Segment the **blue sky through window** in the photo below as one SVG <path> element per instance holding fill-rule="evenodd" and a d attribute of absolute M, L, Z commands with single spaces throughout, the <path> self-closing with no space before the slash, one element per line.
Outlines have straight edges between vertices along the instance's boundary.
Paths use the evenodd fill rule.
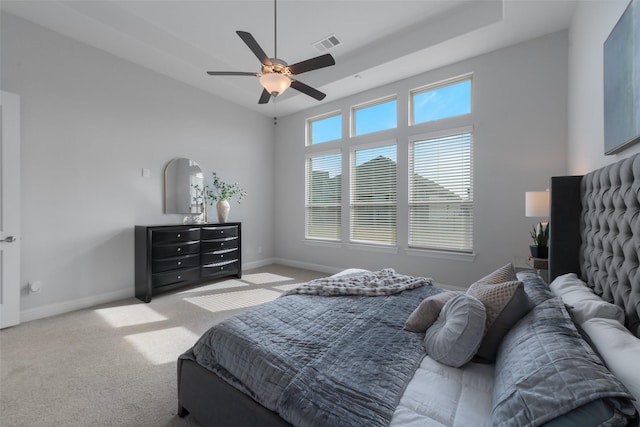
<path fill-rule="evenodd" d="M 397 127 L 397 100 L 393 99 L 388 101 L 354 110 L 355 118 L 355 135 L 361 135 L 378 131 L 395 128 Z"/>
<path fill-rule="evenodd" d="M 315 144 L 335 140 L 341 139 L 342 135 L 341 133 L 342 127 L 341 113 L 333 116 L 328 117 L 310 122 L 311 128 L 311 144 Z"/>
<path fill-rule="evenodd" d="M 471 113 L 471 80 L 469 79 L 460 82 L 413 94 L 413 123 L 420 123 Z"/>

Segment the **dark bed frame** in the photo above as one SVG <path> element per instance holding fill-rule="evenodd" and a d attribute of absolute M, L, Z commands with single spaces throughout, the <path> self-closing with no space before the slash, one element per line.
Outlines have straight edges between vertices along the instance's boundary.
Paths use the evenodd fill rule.
<path fill-rule="evenodd" d="M 550 280 L 566 273 L 576 273 L 603 298 L 620 306 L 626 311 L 626 327 L 640 338 L 640 275 L 638 266 L 640 257 L 640 153 L 583 176 L 553 177 L 551 183 L 550 254 L 549 258 Z M 291 426 L 287 422 L 226 382 L 215 374 L 192 361 L 178 359 L 178 394 L 179 416 L 193 415 L 203 426 L 251 427 L 256 426 Z"/>

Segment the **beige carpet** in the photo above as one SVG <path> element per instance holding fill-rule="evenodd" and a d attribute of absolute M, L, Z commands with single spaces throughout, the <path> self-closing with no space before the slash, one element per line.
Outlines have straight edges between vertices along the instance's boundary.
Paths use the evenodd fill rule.
<path fill-rule="evenodd" d="M 155 296 L 150 304 L 146 304 L 134 298 L 62 315 L 30 322 L 0 331 L 0 426 L 58 426 L 199 426 L 192 417 L 177 417 L 176 376 L 176 358 L 194 343 L 199 336 L 214 324 L 248 307 L 276 298 L 292 285 L 326 275 L 322 273 L 274 265 L 244 272 L 242 279 L 223 279 L 204 286 L 184 288 Z"/>

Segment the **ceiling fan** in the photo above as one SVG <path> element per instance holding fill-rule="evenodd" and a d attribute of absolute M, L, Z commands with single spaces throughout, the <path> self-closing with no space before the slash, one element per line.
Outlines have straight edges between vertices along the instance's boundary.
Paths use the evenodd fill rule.
<path fill-rule="evenodd" d="M 214 76 L 255 76 L 260 78 L 260 83 L 264 87 L 258 103 L 265 104 L 273 97 L 280 96 L 289 86 L 317 100 L 325 99 L 325 94 L 291 77 L 299 74 L 334 65 L 335 61 L 331 54 L 326 54 L 296 63 L 289 66 L 284 60 L 277 58 L 277 9 L 276 0 L 274 0 L 274 57 L 270 59 L 251 34 L 244 31 L 235 31 L 239 36 L 260 61 L 261 65 L 261 72 L 207 71 L 207 74 Z"/>

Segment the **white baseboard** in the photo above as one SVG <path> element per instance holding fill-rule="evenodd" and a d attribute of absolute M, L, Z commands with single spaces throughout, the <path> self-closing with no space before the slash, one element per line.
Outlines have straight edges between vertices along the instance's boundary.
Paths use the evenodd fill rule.
<path fill-rule="evenodd" d="M 134 297 L 134 289 L 133 287 L 111 292 L 87 297 L 39 307 L 32 309 L 22 310 L 20 314 L 20 319 L 21 323 L 53 316 L 70 312 L 103 304 L 128 298 Z"/>
<path fill-rule="evenodd" d="M 242 270 L 249 270 L 262 267 L 276 263 L 275 259 L 273 258 L 267 258 L 261 260 L 245 263 L 242 264 Z"/>

